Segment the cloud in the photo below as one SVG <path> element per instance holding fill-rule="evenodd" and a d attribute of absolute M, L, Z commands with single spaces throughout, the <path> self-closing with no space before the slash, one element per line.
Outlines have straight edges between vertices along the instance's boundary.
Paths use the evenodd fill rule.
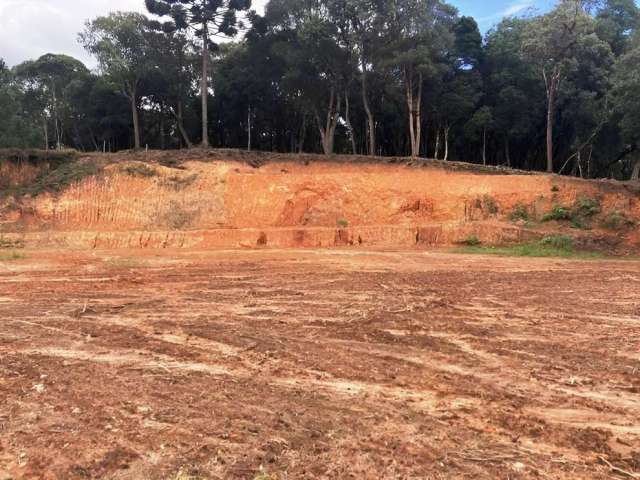
<path fill-rule="evenodd" d="M 95 66 L 95 62 L 77 42 L 77 35 L 83 28 L 86 20 L 115 11 L 133 11 L 146 12 L 143 0 L 0 0 L 0 58 L 4 59 L 8 65 L 12 66 L 29 59 L 34 59 L 46 53 L 63 53 L 76 57 L 91 67 Z M 266 0 L 254 0 L 254 8 L 261 9 Z"/>
<path fill-rule="evenodd" d="M 523 0 L 525 1 L 519 1 L 508 6 L 501 14 L 502 17 L 508 17 L 513 16 L 526 10 L 533 7 L 534 5 L 533 1 Z"/>

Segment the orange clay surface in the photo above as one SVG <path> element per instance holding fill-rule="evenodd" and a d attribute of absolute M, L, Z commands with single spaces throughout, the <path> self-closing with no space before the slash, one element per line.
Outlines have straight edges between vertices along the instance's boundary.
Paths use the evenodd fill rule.
<path fill-rule="evenodd" d="M 22 250 L 21 257 L 0 261 L 0 479 L 380 479 L 525 478 L 574 479 L 637 478 L 640 466 L 640 261 L 579 261 L 468 256 L 416 251 L 373 251 L 356 246 L 348 249 L 199 251 L 181 249 L 108 251 Z M 262 212 L 265 224 L 283 222 L 282 209 L 270 213 L 257 202 L 221 219 L 241 225 L 244 212 Z M 138 225 L 144 218 L 127 210 L 123 207 L 91 225 Z M 122 178 L 111 187 L 136 192 L 136 183 Z M 60 203 L 71 207 L 72 199 L 97 186 L 87 184 Z M 139 195 L 138 204 L 153 208 L 155 195 Z M 250 175 L 228 179 L 229 183 L 255 181 Z M 72 215 L 62 217 L 68 226 L 79 225 Z M 344 212 L 365 212 L 354 203 Z"/>
<path fill-rule="evenodd" d="M 423 161 L 388 164 L 384 159 L 349 161 L 351 157 L 337 157 L 329 161 L 320 156 L 272 156 L 260 164 L 261 156 L 239 159 L 230 152 L 211 152 L 212 158 L 201 152 L 152 152 L 146 154 L 94 155 L 86 158 L 87 162 L 108 162 L 102 171 L 56 193 L 43 193 L 0 205 L 0 243 L 40 247 L 105 248 L 179 248 L 192 249 L 269 247 L 276 248 L 360 247 L 423 248 L 456 244 L 472 236 L 489 245 L 527 241 L 551 233 L 565 233 L 606 249 L 639 250 L 640 232 L 630 226 L 640 222 L 640 186 L 606 181 L 585 181 L 563 177 L 479 168 L 463 164 Z M 540 223 L 541 219 L 557 205 L 571 209 L 580 198 L 598 201 L 600 212 L 590 220 L 589 229 L 575 230 L 568 223 Z M 35 176 L 34 166 L 5 164 L 0 174 L 12 182 L 28 181 Z M 630 221 L 616 231 L 605 231 L 600 226 L 612 213 Z M 513 211 L 519 208 L 531 222 L 513 220 Z"/>

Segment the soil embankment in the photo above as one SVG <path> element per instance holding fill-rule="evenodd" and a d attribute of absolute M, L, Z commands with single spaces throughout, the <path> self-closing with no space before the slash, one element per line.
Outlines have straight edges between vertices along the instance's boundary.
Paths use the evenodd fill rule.
<path fill-rule="evenodd" d="M 581 243 L 613 249 L 632 250 L 640 247 L 640 236 L 635 226 L 640 219 L 640 186 L 607 181 L 584 181 L 570 178 L 438 162 L 338 157 L 250 154 L 227 151 L 191 151 L 89 156 L 72 160 L 73 164 L 4 161 L 0 168 L 0 185 L 6 191 L 0 202 L 0 233 L 3 245 L 58 246 L 85 248 L 179 247 L 184 248 L 318 247 L 349 246 L 387 247 L 442 246 L 474 240 L 487 244 L 518 243 L 553 233 L 569 234 Z"/>

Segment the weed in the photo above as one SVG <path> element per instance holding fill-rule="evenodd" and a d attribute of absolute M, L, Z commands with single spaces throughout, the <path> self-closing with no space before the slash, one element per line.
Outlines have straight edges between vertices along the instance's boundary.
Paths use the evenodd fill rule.
<path fill-rule="evenodd" d="M 555 193 L 560 191 L 560 189 L 558 185 L 554 185 L 551 187 L 551 191 Z"/>
<path fill-rule="evenodd" d="M 42 193 L 49 192 L 58 193 L 64 190 L 73 184 L 77 183 L 87 177 L 96 175 L 103 169 L 92 161 L 73 161 L 69 163 L 64 163 L 51 170 L 45 172 L 40 175 L 29 185 L 16 189 L 14 193 L 18 195 L 28 195 L 35 197 Z"/>
<path fill-rule="evenodd" d="M 575 249 L 574 239 L 572 237 L 565 235 L 551 235 L 543 238 L 539 243 L 543 246 L 570 251 Z"/>
<path fill-rule="evenodd" d="M 573 208 L 573 215 L 584 218 L 591 217 L 601 212 L 600 199 L 583 196 L 579 196 L 576 201 Z"/>
<path fill-rule="evenodd" d="M 194 174 L 189 176 L 183 177 L 177 175 L 169 177 L 160 182 L 160 185 L 165 187 L 174 189 L 176 191 L 180 191 L 192 185 L 198 178 L 198 174 Z"/>
<path fill-rule="evenodd" d="M 574 239 L 566 235 L 551 235 L 545 237 L 538 241 L 531 242 L 510 246 L 496 247 L 468 246 L 452 250 L 455 253 L 468 253 L 489 254 L 503 256 L 542 257 L 555 257 L 585 259 L 592 259 L 603 258 L 602 254 L 597 252 L 581 251 L 576 249 Z"/>
<path fill-rule="evenodd" d="M 195 212 L 186 210 L 179 202 L 171 201 L 169 206 L 159 220 L 174 230 L 180 230 L 186 227 L 190 226 L 195 216 Z"/>
<path fill-rule="evenodd" d="M 528 221 L 530 217 L 528 209 L 526 205 L 520 202 L 515 205 L 515 206 L 509 216 L 510 220 L 515 221 L 521 220 Z"/>
<path fill-rule="evenodd" d="M 140 163 L 135 163 L 124 166 L 121 170 L 131 176 L 138 177 L 149 178 L 157 175 L 157 171 L 154 169 L 144 164 Z"/>
<path fill-rule="evenodd" d="M 634 225 L 634 222 L 626 217 L 624 214 L 618 211 L 608 213 L 601 222 L 601 226 L 606 229 L 614 231 L 623 230 Z"/>
<path fill-rule="evenodd" d="M 477 236 L 473 234 L 472 234 L 462 241 L 460 243 L 464 245 L 471 246 L 476 246 L 481 244 L 481 242 Z"/>
<path fill-rule="evenodd" d="M 497 203 L 494 198 L 487 194 L 485 194 L 482 199 L 482 206 L 483 210 L 491 215 L 493 215 L 497 214 L 499 209 Z"/>
<path fill-rule="evenodd" d="M 0 261 L 10 261 L 26 259 L 27 257 L 26 255 L 19 252 L 18 252 L 13 251 L 5 254 L 0 254 Z"/>
<path fill-rule="evenodd" d="M 563 221 L 570 220 L 572 217 L 571 211 L 567 208 L 559 205 L 555 205 L 550 212 L 549 212 L 542 217 L 542 221 L 546 222 L 554 220 L 557 221 Z"/>
<path fill-rule="evenodd" d="M 341 228 L 346 228 L 349 226 L 349 222 L 345 219 L 343 218 L 341 218 L 337 220 L 337 226 Z"/>

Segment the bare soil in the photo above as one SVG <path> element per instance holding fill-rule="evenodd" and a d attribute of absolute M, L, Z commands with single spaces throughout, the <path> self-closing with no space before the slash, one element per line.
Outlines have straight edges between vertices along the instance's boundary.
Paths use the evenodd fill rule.
<path fill-rule="evenodd" d="M 579 261 L 468 256 L 439 253 L 347 250 L 174 252 L 138 251 L 121 252 L 25 252 L 28 258 L 0 263 L 0 478 L 29 479 L 272 479 L 631 478 L 640 477 L 640 261 Z"/>

